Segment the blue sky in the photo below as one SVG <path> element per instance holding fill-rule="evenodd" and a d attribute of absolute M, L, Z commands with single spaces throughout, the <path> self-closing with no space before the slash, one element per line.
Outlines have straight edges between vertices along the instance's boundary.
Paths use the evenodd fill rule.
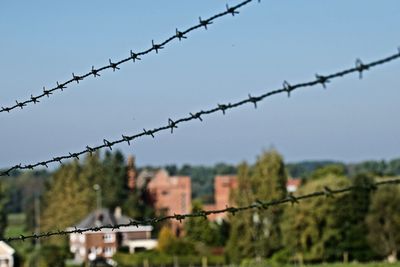
<path fill-rule="evenodd" d="M 392 54 L 400 44 L 399 26 L 400 2 L 396 0 L 381 1 L 264 1 L 252 3 L 241 10 L 237 17 L 228 16 L 218 20 L 206 30 L 194 31 L 187 40 L 171 43 L 157 54 L 153 53 L 144 57 L 139 63 L 128 63 L 121 66 L 121 71 L 105 71 L 100 78 L 89 78 L 35 105 L 0 116 L 0 168 L 19 163 L 31 163 L 82 150 L 85 146 L 101 144 L 103 139 L 112 140 L 120 138 L 121 134 L 132 134 L 165 124 L 169 117 L 175 119 L 199 110 L 242 99 L 249 93 L 256 95 L 280 87 L 284 80 L 294 83 L 311 80 L 315 73 L 325 74 L 352 66 L 358 57 L 366 62 Z M 326 91 L 318 87 L 296 91 L 289 100 L 285 95 L 270 98 L 260 104 L 258 109 L 247 106 L 230 111 L 224 116 L 217 114 L 209 116 L 202 122 L 194 121 L 181 126 L 173 135 L 165 132 L 156 137 L 137 140 L 132 146 L 122 145 L 116 147 L 127 154 L 136 154 L 138 163 L 158 165 L 172 163 L 212 164 L 221 161 L 235 163 L 245 160 L 252 161 L 264 149 L 275 147 L 289 161 L 329 159 L 351 162 L 369 159 L 388 159 L 400 156 L 400 124 L 396 122 L 400 109 L 399 72 L 400 62 L 395 62 L 365 73 L 363 81 L 355 75 L 331 83 Z M 72 72 L 79 74 L 86 73 L 93 65 L 97 67 L 107 65 L 109 58 L 116 60 L 129 56 L 129 50 L 141 51 L 150 47 L 153 38 L 157 43 L 172 35 L 176 28 L 185 29 L 197 23 L 199 15 L 205 18 L 224 10 L 226 2 L 209 0 L 197 1 L 153 1 L 23 1 L 0 1 L 0 106 L 6 106 L 40 92 L 43 86 L 49 87 L 70 78 Z M 240 1 L 228 1 L 232 5 Z"/>

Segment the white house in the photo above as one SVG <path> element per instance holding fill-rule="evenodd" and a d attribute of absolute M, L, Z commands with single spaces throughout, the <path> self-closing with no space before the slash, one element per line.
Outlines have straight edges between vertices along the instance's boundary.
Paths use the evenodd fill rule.
<path fill-rule="evenodd" d="M 156 240 L 151 239 L 152 226 L 129 226 L 116 229 L 103 229 L 99 231 L 89 231 L 81 234 L 77 233 L 70 234 L 70 250 L 74 255 L 74 262 L 79 263 L 91 261 L 98 259 L 104 259 L 109 262 L 113 256 L 121 246 L 127 246 L 132 253 L 136 251 L 145 250 L 154 248 L 157 244 Z M 117 208 L 114 214 L 107 209 L 97 210 L 89 214 L 80 222 L 67 230 L 82 229 L 120 224 L 128 224 L 132 219 L 121 214 L 121 209 Z"/>
<path fill-rule="evenodd" d="M 13 267 L 14 265 L 14 256 L 15 250 L 3 241 L 0 241 L 0 267 Z"/>

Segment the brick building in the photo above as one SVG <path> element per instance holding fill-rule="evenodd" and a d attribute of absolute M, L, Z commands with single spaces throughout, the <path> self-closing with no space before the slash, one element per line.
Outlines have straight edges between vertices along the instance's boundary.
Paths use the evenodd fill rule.
<path fill-rule="evenodd" d="M 287 181 L 286 187 L 287 191 L 287 192 L 291 193 L 296 192 L 301 185 L 302 180 L 297 178 L 289 178 Z"/>
<path fill-rule="evenodd" d="M 158 216 L 163 215 L 170 215 L 188 213 L 191 211 L 191 181 L 189 176 L 170 176 L 165 169 L 153 170 L 144 169 L 138 173 L 135 166 L 135 161 L 133 156 L 128 157 L 127 172 L 127 185 L 130 190 L 147 190 L 148 204 L 153 204 Z M 174 233 L 178 236 L 182 233 L 182 224 L 177 221 L 171 221 L 171 226 Z"/>
<path fill-rule="evenodd" d="M 226 208 L 226 206 L 234 205 L 231 198 L 231 192 L 238 187 L 237 175 L 223 175 L 221 176 L 216 176 L 214 179 L 214 203 L 212 204 L 204 205 L 204 210 L 217 210 Z M 286 188 L 289 193 L 295 192 L 301 184 L 301 179 L 289 178 L 286 184 Z M 212 214 L 207 217 L 212 221 L 220 221 L 228 215 L 225 212 L 220 214 Z"/>
<path fill-rule="evenodd" d="M 136 179 L 137 173 L 136 171 L 135 160 L 134 156 L 130 156 L 128 157 L 127 168 L 127 184 L 128 188 L 132 191 L 135 189 L 136 185 Z"/>
<path fill-rule="evenodd" d="M 189 176 L 169 176 L 168 172 L 164 169 L 160 169 L 154 173 L 147 185 L 150 194 L 154 202 L 154 206 L 159 215 L 169 215 L 190 213 L 191 209 L 191 181 Z M 175 220 L 170 222 L 173 231 L 177 236 L 181 235 L 183 224 Z"/>
<path fill-rule="evenodd" d="M 165 169 L 161 169 L 154 171 L 146 169 L 137 174 L 134 164 L 134 159 L 131 155 L 128 160 L 128 187 L 132 190 L 136 188 L 139 189 L 146 187 L 151 197 L 153 204 L 159 215 L 169 215 L 191 213 L 191 181 L 189 176 L 170 176 Z M 231 192 L 238 187 L 237 175 L 219 175 L 214 178 L 214 204 L 204 205 L 203 210 L 210 210 L 223 209 L 227 206 L 234 205 L 231 200 Z M 288 179 L 286 187 L 288 192 L 295 192 L 301 184 L 301 179 Z M 182 224 L 175 220 L 171 222 L 173 231 L 179 236 L 182 229 Z M 211 214 L 208 218 L 213 221 L 219 221 L 225 218 L 226 214 Z"/>
<path fill-rule="evenodd" d="M 115 252 L 122 246 L 128 246 L 131 252 L 134 252 L 138 248 L 137 243 L 142 244 L 140 249 L 149 249 L 154 248 L 157 244 L 155 240 L 151 240 L 151 236 L 152 226 L 141 226 L 137 227 L 133 226 L 129 226 L 114 230 L 110 229 L 103 229 L 100 231 L 92 231 L 79 234 L 80 233 L 69 234 L 70 251 L 74 254 L 74 259 L 76 263 L 79 263 L 103 259 L 110 261 Z M 97 210 L 91 213 L 80 222 L 69 229 L 70 230 L 97 227 L 108 225 L 125 224 L 129 223 L 131 219 L 121 214 L 121 210 L 117 208 L 115 213 L 111 213 L 108 209 Z"/>
<path fill-rule="evenodd" d="M 204 205 L 204 210 L 211 210 L 224 209 L 228 204 L 228 206 L 233 204 L 231 200 L 231 194 L 232 190 L 236 189 L 238 185 L 237 177 L 234 175 L 222 175 L 214 177 L 214 203 L 212 204 Z M 220 214 L 212 214 L 207 217 L 212 221 L 220 221 L 226 217 L 225 212 Z"/>

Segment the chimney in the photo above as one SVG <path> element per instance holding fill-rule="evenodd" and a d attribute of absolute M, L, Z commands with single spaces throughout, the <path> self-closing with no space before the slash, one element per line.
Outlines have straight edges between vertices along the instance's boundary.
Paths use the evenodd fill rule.
<path fill-rule="evenodd" d="M 127 174 L 128 179 L 127 184 L 128 188 L 132 191 L 135 189 L 136 183 L 136 174 L 135 159 L 132 155 L 128 157 Z"/>
<path fill-rule="evenodd" d="M 114 216 L 118 221 L 121 217 L 122 215 L 122 212 L 121 207 L 117 206 L 114 211 Z"/>

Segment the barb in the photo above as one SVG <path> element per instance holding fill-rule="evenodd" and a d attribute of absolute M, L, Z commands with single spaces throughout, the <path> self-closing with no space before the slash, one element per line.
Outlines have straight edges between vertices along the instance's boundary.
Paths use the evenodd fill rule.
<path fill-rule="evenodd" d="M 177 220 L 181 222 L 188 218 L 200 217 L 207 218 L 208 215 L 214 214 L 229 213 L 234 215 L 238 212 L 255 209 L 268 209 L 269 207 L 282 205 L 287 203 L 298 204 L 303 200 L 319 197 L 325 197 L 328 199 L 334 195 L 349 192 L 353 190 L 361 190 L 374 191 L 379 187 L 385 185 L 392 185 L 392 186 L 400 184 L 400 178 L 387 180 L 360 186 L 352 186 L 336 189 L 329 189 L 328 194 L 326 186 L 322 191 L 317 191 L 307 194 L 296 196 L 292 195 L 276 200 L 268 200 L 264 201 L 258 200 L 251 204 L 246 206 L 234 207 L 234 206 L 216 210 L 200 211 L 187 214 L 177 214 L 161 217 L 157 217 L 144 220 L 132 220 L 128 223 L 123 224 L 107 225 L 89 228 L 76 228 L 69 230 L 59 230 L 41 233 L 34 233 L 31 235 L 23 235 L 1 239 L 0 240 L 8 242 L 15 241 L 24 241 L 28 239 L 34 239 L 47 238 L 53 236 L 66 235 L 74 233 L 82 234 L 88 232 L 97 232 L 104 229 L 108 229 L 113 231 L 120 228 L 125 227 L 133 226 L 137 227 L 141 225 L 154 225 L 167 220 Z"/>
<path fill-rule="evenodd" d="M 247 98 L 234 103 L 222 104 L 218 104 L 217 107 L 206 110 L 202 110 L 196 113 L 189 113 L 190 116 L 184 117 L 177 120 L 168 119 L 168 123 L 166 125 L 150 130 L 142 129 L 144 131 L 130 136 L 126 135 L 122 135 L 122 138 L 114 141 L 109 141 L 103 138 L 103 144 L 94 147 L 86 146 L 86 149 L 79 152 L 57 157 L 44 161 L 33 164 L 24 165 L 20 164 L 14 166 L 0 173 L 0 176 L 9 176 L 11 171 L 19 169 L 32 169 L 36 167 L 43 166 L 48 167 L 48 163 L 60 163 L 64 160 L 71 159 L 79 159 L 79 156 L 105 148 L 112 149 L 113 146 L 125 142 L 130 145 L 132 140 L 148 136 L 155 137 L 155 134 L 162 131 L 170 130 L 172 134 L 174 129 L 178 128 L 178 124 L 198 119 L 202 122 L 205 115 L 209 115 L 221 111 L 225 115 L 228 110 L 247 104 L 253 104 L 257 109 L 257 103 L 265 99 L 274 95 L 285 93 L 289 96 L 292 91 L 302 88 L 311 87 L 318 85 L 326 86 L 326 84 L 334 79 L 340 78 L 353 73 L 360 73 L 371 70 L 374 67 L 385 64 L 400 58 L 400 50 L 396 54 L 365 64 L 360 65 L 357 59 L 355 67 L 347 69 L 331 74 L 325 76 L 317 75 L 315 79 L 308 82 L 301 83 L 290 85 L 286 80 L 283 84 L 282 88 L 267 92 L 261 95 L 255 97 L 250 95 Z"/>
<path fill-rule="evenodd" d="M 30 99 L 22 101 L 17 101 L 14 105 L 0 108 L 0 113 L 5 112 L 9 112 L 17 108 L 23 109 L 28 104 L 36 104 L 40 102 L 38 99 L 52 95 L 54 91 L 63 91 L 70 84 L 74 82 L 79 83 L 79 81 L 83 80 L 91 76 L 96 77 L 100 76 L 100 73 L 108 69 L 112 69 L 113 71 L 120 70 L 120 65 L 130 61 L 135 62 L 137 60 L 141 60 L 140 56 L 143 56 L 154 51 L 157 54 L 169 43 L 176 39 L 180 41 L 183 39 L 187 39 L 187 35 L 191 32 L 204 27 L 207 29 L 207 25 L 211 24 L 217 19 L 229 15 L 240 14 L 237 10 L 255 0 L 246 0 L 232 7 L 226 6 L 226 11 L 217 14 L 207 19 L 199 19 L 199 23 L 183 31 L 175 30 L 175 34 L 164 41 L 160 43 L 155 43 L 153 39 L 150 48 L 141 52 L 134 52 L 130 51 L 129 57 L 120 60 L 114 63 L 110 58 L 109 60 L 109 64 L 96 69 L 93 65 L 90 71 L 85 74 L 78 75 L 72 74 L 72 78 L 62 83 L 56 82 L 56 86 L 46 90 L 43 86 L 43 93 L 36 96 L 31 95 Z"/>

